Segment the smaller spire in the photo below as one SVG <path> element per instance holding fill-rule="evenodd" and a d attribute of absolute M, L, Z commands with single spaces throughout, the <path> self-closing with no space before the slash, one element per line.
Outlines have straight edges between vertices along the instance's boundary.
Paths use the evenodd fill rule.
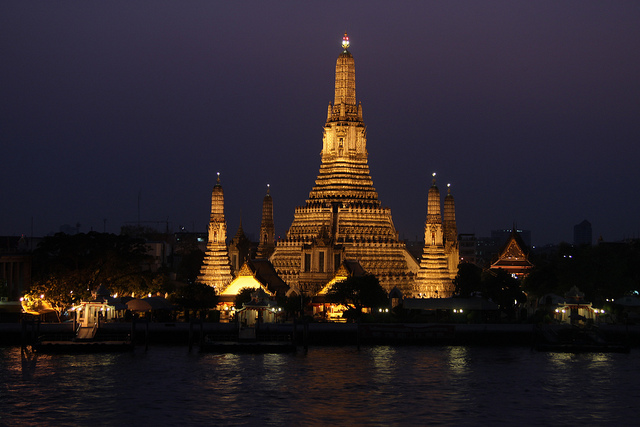
<path fill-rule="evenodd" d="M 345 52 L 349 47 L 350 45 L 349 38 L 346 31 L 345 32 L 342 41 L 342 46 Z"/>

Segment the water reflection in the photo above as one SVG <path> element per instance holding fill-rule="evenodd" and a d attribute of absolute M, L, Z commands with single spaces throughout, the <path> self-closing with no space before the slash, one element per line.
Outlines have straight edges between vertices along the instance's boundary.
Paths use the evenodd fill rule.
<path fill-rule="evenodd" d="M 332 347 L 311 348 L 307 354 L 283 355 L 239 355 L 189 354 L 181 347 L 151 347 L 147 353 L 100 355 L 38 355 L 22 352 L 16 347 L 0 349 L 0 424 L 72 425 L 107 424 L 148 425 L 152 423 L 190 425 L 215 424 L 282 425 L 344 423 L 357 424 L 510 424 L 526 420 L 526 424 L 545 424 L 559 416 L 572 422 L 635 422 L 635 403 L 640 396 L 638 388 L 640 361 L 635 355 L 600 354 L 580 355 L 541 353 L 519 348 L 431 347 L 397 347 L 375 346 L 362 348 Z"/>
<path fill-rule="evenodd" d="M 449 361 L 448 365 L 451 372 L 456 375 L 464 376 L 468 371 L 468 353 L 469 349 L 466 347 L 458 346 L 453 347 L 448 347 Z"/>
<path fill-rule="evenodd" d="M 373 373 L 373 379 L 376 384 L 387 384 L 395 379 L 397 366 L 396 361 L 396 350 L 394 347 L 386 346 L 380 346 L 378 347 L 374 347 L 371 351 L 371 356 L 374 368 Z"/>

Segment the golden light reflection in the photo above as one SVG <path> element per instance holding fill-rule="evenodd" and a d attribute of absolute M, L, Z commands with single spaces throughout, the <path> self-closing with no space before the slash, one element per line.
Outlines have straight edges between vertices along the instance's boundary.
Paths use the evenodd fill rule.
<path fill-rule="evenodd" d="M 377 382 L 382 383 L 387 383 L 393 380 L 395 376 L 396 360 L 396 348 L 388 346 L 379 346 L 372 349 L 371 353 L 375 370 L 373 379 Z"/>
<path fill-rule="evenodd" d="M 453 347 L 449 347 L 449 366 L 452 372 L 458 374 L 466 374 L 468 371 L 468 360 L 469 356 L 468 353 L 469 351 L 467 347 L 461 346 L 455 346 Z"/>

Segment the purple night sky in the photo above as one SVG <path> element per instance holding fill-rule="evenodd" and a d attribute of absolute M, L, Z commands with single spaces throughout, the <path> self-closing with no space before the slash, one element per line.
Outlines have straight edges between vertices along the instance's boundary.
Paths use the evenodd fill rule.
<path fill-rule="evenodd" d="M 4 0 L 0 5 L 0 110 L 1 184 L 0 235 L 31 234 L 38 236 L 58 231 L 61 225 L 81 223 L 81 231 L 104 231 L 117 233 L 125 221 L 141 220 L 168 221 L 172 230 L 205 231 L 208 222 L 211 190 L 219 170 L 224 189 L 229 236 L 235 235 L 241 217 L 246 234 L 256 237 L 267 183 L 271 185 L 277 234 L 283 236 L 291 223 L 295 206 L 303 205 L 318 173 L 327 105 L 333 98 L 334 71 L 343 32 L 348 30 L 356 66 L 356 91 L 367 127 L 370 172 L 383 205 L 390 207 L 401 238 L 422 238 L 431 173 L 436 170 L 442 197 L 449 182 L 456 200 L 458 232 L 487 236 L 492 229 L 517 227 L 531 230 L 534 245 L 572 241 L 573 226 L 586 218 L 592 223 L 594 236 L 612 241 L 640 235 L 640 1 L 459 1 L 341 2 L 87 1 L 31 2 Z"/>

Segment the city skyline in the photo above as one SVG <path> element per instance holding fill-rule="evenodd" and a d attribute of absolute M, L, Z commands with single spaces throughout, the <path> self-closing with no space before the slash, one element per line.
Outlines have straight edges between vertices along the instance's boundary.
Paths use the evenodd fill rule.
<path fill-rule="evenodd" d="M 211 190 L 220 171 L 229 237 L 234 236 L 241 218 L 246 234 L 258 235 L 263 198 L 270 183 L 277 237 L 285 234 L 296 206 L 303 206 L 318 173 L 326 108 L 333 95 L 333 68 L 345 29 L 349 34 L 356 65 L 356 97 L 362 103 L 371 175 L 382 204 L 391 208 L 396 229 L 404 240 L 422 239 L 432 172 L 436 172 L 442 198 L 451 182 L 459 232 L 488 236 L 491 230 L 513 226 L 531 231 L 534 245 L 572 241 L 573 226 L 586 219 L 593 225 L 593 238 L 611 241 L 640 235 L 637 158 L 640 135 L 640 57 L 640 6 L 631 2 L 473 2 L 443 3 L 330 2 L 317 5 L 248 3 L 243 6 L 194 1 L 160 4 L 139 1 L 102 4 L 64 2 L 56 5 L 9 2 L 0 6 L 0 51 L 7 60 L 2 68 L 0 139 L 3 146 L 1 235 L 28 234 L 42 235 L 57 231 L 61 225 L 80 223 L 82 232 L 104 230 L 117 233 L 124 222 L 168 221 L 173 230 L 205 231 L 209 220 Z"/>

